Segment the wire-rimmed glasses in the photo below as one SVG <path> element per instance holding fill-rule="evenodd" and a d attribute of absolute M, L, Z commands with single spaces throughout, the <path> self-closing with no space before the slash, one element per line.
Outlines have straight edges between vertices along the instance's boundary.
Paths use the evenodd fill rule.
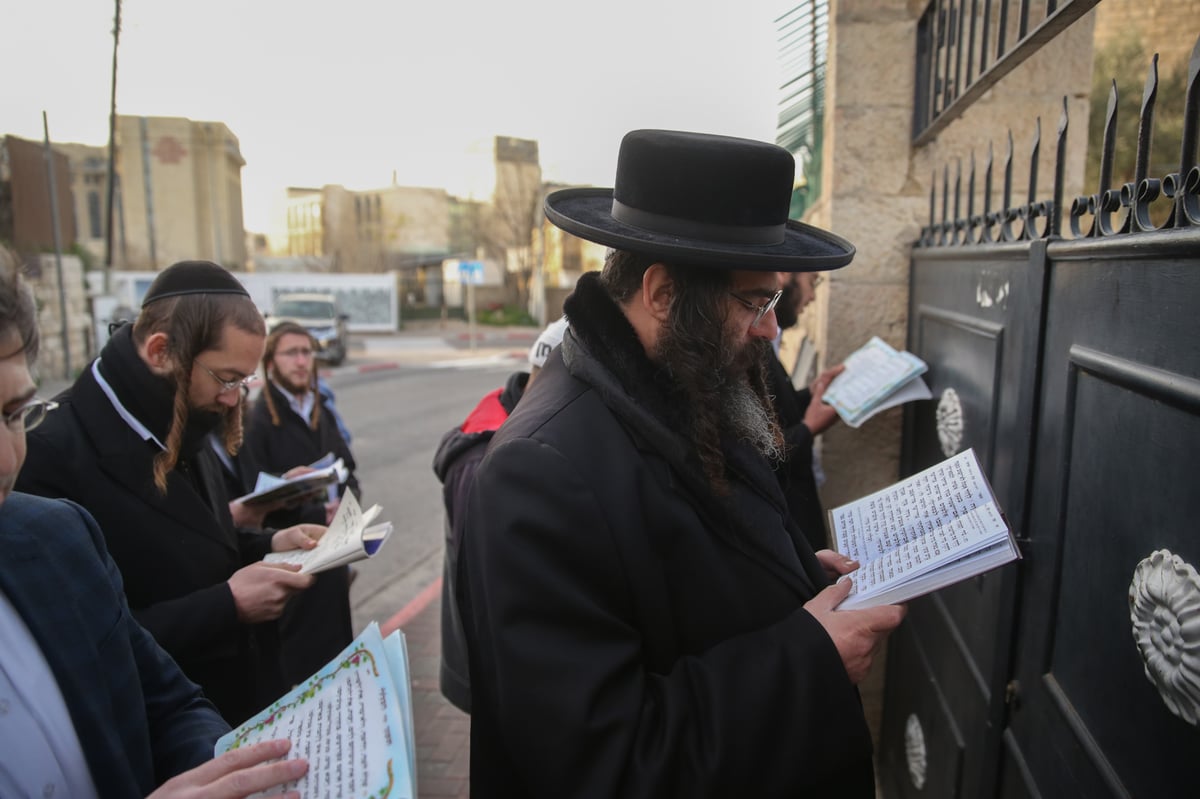
<path fill-rule="evenodd" d="M 747 298 L 731 291 L 728 294 L 747 308 L 755 312 L 755 317 L 750 326 L 753 327 L 758 325 L 767 313 L 771 312 L 779 301 L 783 293 L 782 289 L 776 291 L 766 303 L 760 305 Z"/>

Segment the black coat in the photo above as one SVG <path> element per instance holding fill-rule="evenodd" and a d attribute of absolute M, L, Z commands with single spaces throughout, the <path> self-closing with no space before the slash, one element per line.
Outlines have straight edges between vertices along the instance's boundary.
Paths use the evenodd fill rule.
<path fill-rule="evenodd" d="M 443 485 L 443 499 L 445 510 L 441 629 L 441 650 L 439 682 L 441 693 L 462 711 L 470 713 L 470 684 L 466 642 L 461 615 L 455 598 L 460 544 L 465 523 L 467 501 L 477 467 L 483 458 L 489 441 L 520 400 L 530 376 L 528 372 L 517 372 L 510 375 L 504 388 L 495 390 L 484 397 L 463 423 L 444 434 L 434 457 L 433 470 Z"/>
<path fill-rule="evenodd" d="M 858 695 L 828 634 L 802 606 L 827 583 L 820 565 L 789 515 L 775 478 L 764 458 L 728 441 L 730 497 L 714 496 L 692 458 L 689 442 L 666 423 L 672 411 L 653 385 L 659 379 L 624 317 L 591 276 L 585 274 L 565 309 L 572 328 L 492 442 L 476 476 L 463 543 L 460 600 L 467 622 L 472 688 L 471 771 L 473 797 L 492 797 L 874 797 L 870 739 Z"/>
<path fill-rule="evenodd" d="M 243 444 L 238 456 L 243 473 L 256 475 L 260 471 L 279 475 L 295 467 L 312 463 L 329 453 L 343 460 L 350 474 L 346 483 L 339 488 L 339 494 L 351 489 L 357 498 L 361 495 L 355 471 L 356 464 L 350 449 L 338 431 L 335 420 L 322 397 L 317 395 L 321 407 L 316 430 L 290 408 L 287 397 L 269 380 L 264 383 L 262 392 L 247 411 Z M 270 513 L 264 524 L 279 529 L 299 523 L 325 524 L 324 498 L 297 507 Z M 271 393 L 280 422 L 278 426 L 273 423 L 265 399 L 267 391 Z"/>
<path fill-rule="evenodd" d="M 243 445 L 233 463 L 244 479 L 261 471 L 279 475 L 294 467 L 311 463 L 331 452 L 342 459 L 351 475 L 339 489 L 340 495 L 351 489 L 357 498 L 360 494 L 355 461 L 324 399 L 317 395 L 321 408 L 315 430 L 293 411 L 280 390 L 269 380 L 247 414 Z M 350 567 L 338 567 L 318 574 L 312 586 L 291 599 L 279 621 L 282 674 L 290 686 L 302 682 L 340 653 L 354 639 L 349 595 Z M 301 523 L 326 524 L 325 501 L 323 497 L 296 507 L 273 512 L 263 521 L 267 527 L 278 529 Z M 273 424 L 264 397 L 267 391 L 271 391 L 280 421 L 278 426 Z"/>
<path fill-rule="evenodd" d="M 168 474 L 166 495 L 160 494 L 153 482 L 152 462 L 158 446 L 141 438 L 120 417 L 88 367 L 70 389 L 55 397 L 60 404 L 39 428 L 29 433 L 27 458 L 17 481 L 18 490 L 49 497 L 71 499 L 86 508 L 101 526 L 112 558 L 120 569 L 132 614 L 203 689 L 229 723 L 236 725 L 279 696 L 284 688 L 279 670 L 277 632 L 273 623 L 251 626 L 240 622 L 227 580 L 238 568 L 260 560 L 270 549 L 269 536 L 234 529 L 215 454 L 206 447 Z"/>
<path fill-rule="evenodd" d="M 812 398 L 809 389 L 795 390 L 785 368 L 777 357 L 769 361 L 768 384 L 787 446 L 787 458 L 777 469 L 777 476 L 792 515 L 814 550 L 829 547 L 825 514 L 822 507 L 813 469 L 813 436 L 802 420 Z"/>

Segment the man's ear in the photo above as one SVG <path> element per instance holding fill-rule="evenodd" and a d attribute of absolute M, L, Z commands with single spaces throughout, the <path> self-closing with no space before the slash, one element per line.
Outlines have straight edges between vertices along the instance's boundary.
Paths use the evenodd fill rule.
<path fill-rule="evenodd" d="M 170 371 L 170 359 L 168 349 L 168 336 L 166 332 L 161 331 L 152 334 L 146 339 L 141 348 L 143 359 L 155 374 L 164 374 Z"/>
<path fill-rule="evenodd" d="M 641 297 L 642 303 L 648 314 L 657 321 L 661 323 L 667 319 L 674 291 L 674 283 L 664 264 L 660 262 L 652 265 L 644 272 Z"/>

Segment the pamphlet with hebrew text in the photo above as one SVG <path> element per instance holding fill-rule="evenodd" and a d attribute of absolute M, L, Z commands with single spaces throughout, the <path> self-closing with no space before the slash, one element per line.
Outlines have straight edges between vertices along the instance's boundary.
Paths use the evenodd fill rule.
<path fill-rule="evenodd" d="M 301 564 L 301 573 L 314 574 L 374 556 L 392 533 L 392 524 L 388 522 L 372 525 L 373 520 L 383 511 L 380 505 L 373 505 L 365 512 L 361 509 L 353 493 L 348 490 L 342 498 L 333 520 L 315 548 L 307 550 L 298 549 L 269 553 L 263 558 L 263 562 Z"/>
<path fill-rule="evenodd" d="M 261 471 L 257 478 L 254 491 L 232 500 L 249 506 L 272 505 L 279 503 L 293 504 L 320 495 L 329 487 L 334 488 L 348 479 L 349 472 L 341 458 L 334 460 L 330 454 L 310 465 L 312 470 L 291 478 L 277 477 Z"/>
<path fill-rule="evenodd" d="M 920 358 L 906 351 L 897 351 L 878 337 L 872 337 L 868 342 L 845 359 L 845 371 L 832 381 L 823 396 L 823 401 L 832 406 L 847 425 L 856 428 L 883 410 L 914 400 L 931 398 L 932 394 L 921 376 L 929 368 Z"/>
<path fill-rule="evenodd" d="M 854 583 L 850 594 L 838 609 L 853 609 L 904 602 L 1021 558 L 1016 543 L 972 448 L 967 450 L 882 490 L 828 512 L 835 550 L 860 562 L 859 568 L 847 575 Z"/>
<path fill-rule="evenodd" d="M 216 742 L 214 755 L 262 741 L 287 737 L 293 744 L 287 757 L 307 759 L 309 766 L 307 774 L 295 782 L 254 796 L 278 795 L 287 790 L 297 790 L 308 799 L 341 799 L 345 797 L 388 797 L 392 799 L 413 799 L 416 794 L 416 769 L 411 690 L 406 643 L 400 630 L 383 637 L 374 621 L 341 654 L 307 680 Z"/>

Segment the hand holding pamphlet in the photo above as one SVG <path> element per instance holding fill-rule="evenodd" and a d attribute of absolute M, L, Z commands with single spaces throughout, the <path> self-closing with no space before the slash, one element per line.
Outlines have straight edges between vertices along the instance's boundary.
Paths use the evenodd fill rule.
<path fill-rule="evenodd" d="M 395 799 L 413 799 L 416 794 L 416 769 L 411 688 L 406 642 L 400 630 L 383 637 L 374 621 L 344 651 L 308 679 L 216 742 L 214 756 L 262 741 L 287 737 L 293 744 L 288 756 L 308 760 L 308 772 L 297 781 L 254 796 L 276 795 L 294 789 L 308 799 L 340 799 L 344 797 L 389 797 Z"/>
<path fill-rule="evenodd" d="M 307 550 L 296 549 L 269 553 L 262 559 L 268 563 L 285 563 L 301 565 L 300 573 L 314 574 L 374 556 L 392 533 L 392 524 L 388 522 L 370 525 L 383 509 L 377 504 L 363 512 L 352 492 L 348 491 L 343 497 L 332 522 L 314 548 Z"/>
<path fill-rule="evenodd" d="M 835 550 L 861 563 L 859 568 L 845 576 L 853 581 L 852 591 L 838 609 L 857 609 L 904 602 L 1021 558 L 1015 540 L 973 451 L 969 449 L 882 490 L 828 512 Z"/>
<path fill-rule="evenodd" d="M 877 337 L 872 337 L 868 343 L 847 357 L 844 363 L 847 369 L 830 384 L 823 397 L 824 401 L 835 408 L 847 425 L 856 428 L 881 411 L 914 400 L 931 398 L 932 394 L 920 376 L 929 368 L 920 358 L 905 351 L 897 351 Z"/>
<path fill-rule="evenodd" d="M 267 505 L 287 505 L 321 494 L 328 487 L 335 487 L 348 479 L 349 473 L 342 459 L 332 460 L 331 456 L 327 456 L 310 465 L 311 470 L 290 478 L 277 477 L 261 471 L 257 478 L 254 491 L 232 501 L 250 506 Z"/>

